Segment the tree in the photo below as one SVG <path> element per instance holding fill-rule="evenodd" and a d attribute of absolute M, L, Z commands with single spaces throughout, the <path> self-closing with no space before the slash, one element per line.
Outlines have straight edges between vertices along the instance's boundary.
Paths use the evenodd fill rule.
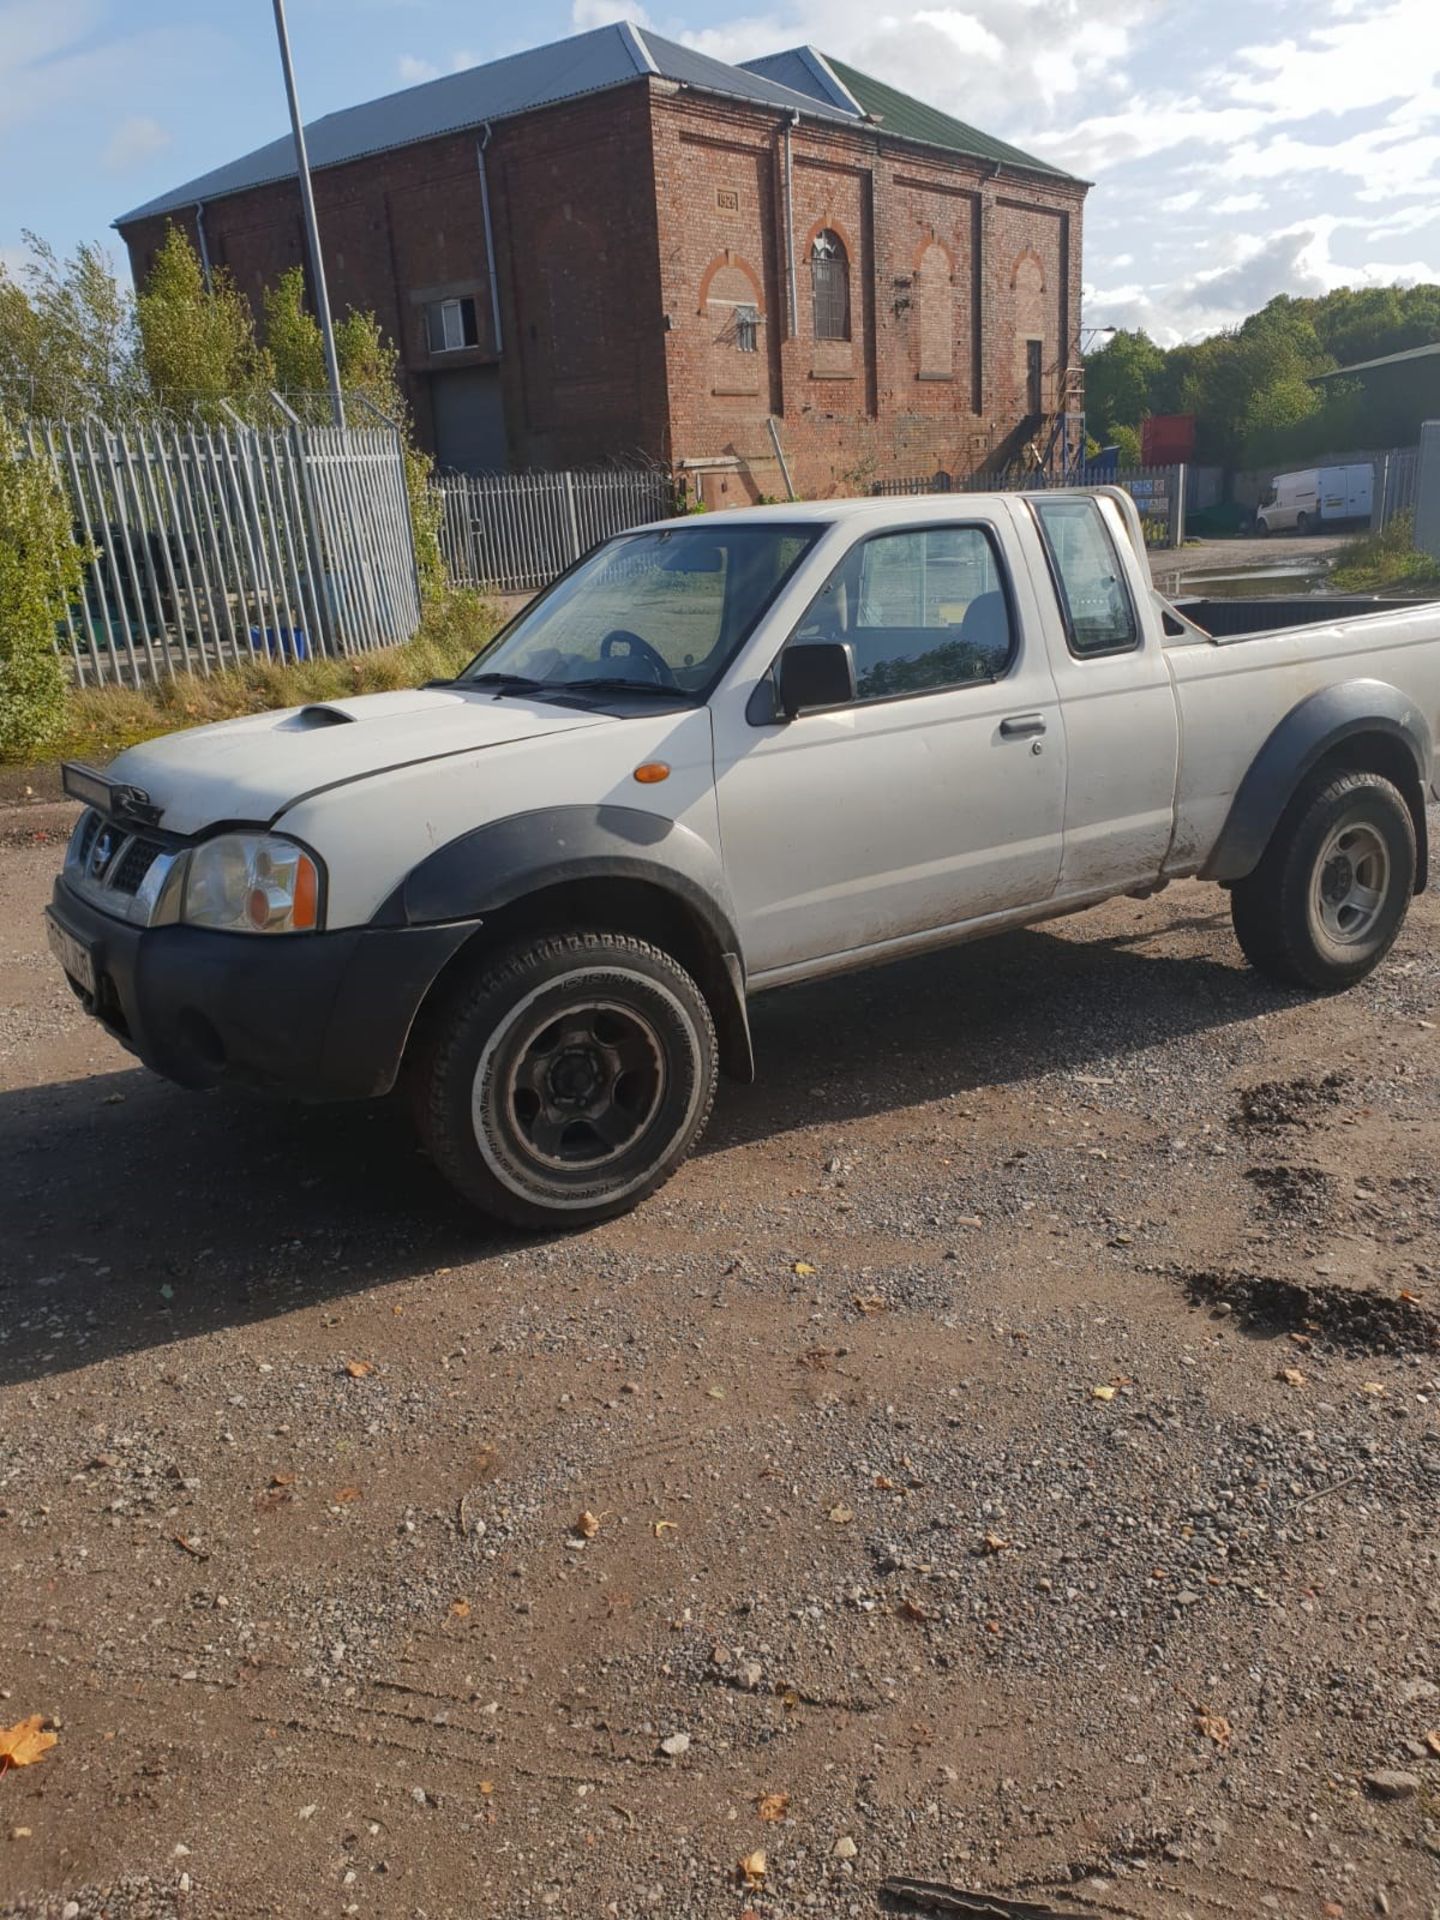
<path fill-rule="evenodd" d="M 28 231 L 24 234 L 28 257 L 15 275 L 0 264 L 0 402 L 14 417 L 71 418 L 92 413 L 110 416 L 127 413 L 141 398 L 144 382 L 138 360 L 133 299 L 117 280 L 108 255 L 98 246 L 83 242 L 69 259 L 60 259 L 49 244 Z"/>
<path fill-rule="evenodd" d="M 1086 357 L 1085 370 L 1087 424 L 1103 443 L 1112 442 L 1116 427 L 1137 428 L 1147 413 L 1153 410 L 1150 392 L 1166 361 L 1162 350 L 1142 332 L 1120 330 L 1110 336 L 1105 345 Z"/>
<path fill-rule="evenodd" d="M 251 306 L 222 269 L 212 273 L 208 289 L 198 256 L 183 231 L 170 226 L 136 303 L 144 369 L 152 398 L 164 410 L 185 416 L 193 412 L 209 420 L 223 419 L 222 400 L 242 408 L 255 403 L 274 383 L 274 370 L 268 353 L 258 344 Z"/>
<path fill-rule="evenodd" d="M 70 510 L 47 460 L 23 456 L 19 434 L 0 409 L 0 757 L 19 758 L 41 752 L 59 733 L 64 719 L 67 675 L 53 645 L 57 624 L 81 590 L 82 556 L 73 539 Z"/>

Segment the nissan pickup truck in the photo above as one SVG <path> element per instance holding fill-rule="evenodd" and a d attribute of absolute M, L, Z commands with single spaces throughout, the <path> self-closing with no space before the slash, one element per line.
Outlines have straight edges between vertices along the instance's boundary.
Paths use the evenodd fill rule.
<path fill-rule="evenodd" d="M 725 512 L 638 528 L 599 546 L 527 606 L 454 681 L 206 725 L 126 750 L 104 772 L 69 766 L 66 789 L 84 804 L 48 909 L 51 946 L 83 1005 L 146 1064 L 187 1088 L 229 1081 L 319 1100 L 408 1092 L 425 1146 L 453 1185 L 490 1214 L 532 1229 L 592 1223 L 634 1207 L 676 1170 L 705 1128 L 720 1073 L 753 1078 L 749 996 L 1039 921 L 1196 875 L 1228 888 L 1239 947 L 1271 979 L 1324 993 L 1351 986 L 1383 960 L 1427 874 L 1426 816 L 1440 715 L 1440 605 L 1169 605 L 1152 590 L 1137 513 L 1125 493 L 1103 490 L 825 502 Z"/>

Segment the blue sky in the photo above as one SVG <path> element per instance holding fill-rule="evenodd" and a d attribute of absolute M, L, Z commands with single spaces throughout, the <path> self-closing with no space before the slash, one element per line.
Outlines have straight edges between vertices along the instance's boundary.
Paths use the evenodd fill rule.
<path fill-rule="evenodd" d="M 492 0 L 288 0 L 306 117 L 619 17 L 632 17 L 726 59 L 744 58 L 806 40 L 1095 181 L 1085 231 L 1086 323 L 1144 325 L 1167 343 L 1230 325 L 1277 292 L 1440 277 L 1440 0 L 1021 0 L 758 0 L 752 11 L 700 0 L 534 0 L 524 7 Z M 115 214 L 283 132 L 286 118 L 269 0 L 0 0 L 0 260 L 17 261 L 22 228 L 36 229 L 64 251 L 82 238 L 108 239 Z"/>

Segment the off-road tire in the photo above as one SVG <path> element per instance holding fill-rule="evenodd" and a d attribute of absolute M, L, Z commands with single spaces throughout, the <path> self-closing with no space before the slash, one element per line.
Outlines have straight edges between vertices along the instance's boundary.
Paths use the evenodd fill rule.
<path fill-rule="evenodd" d="M 588 931 L 534 938 L 486 959 L 426 1014 L 407 1069 L 412 1106 L 423 1143 L 441 1172 L 464 1197 L 499 1220 L 528 1229 L 571 1230 L 618 1216 L 641 1204 L 671 1177 L 703 1132 L 712 1108 L 717 1074 L 717 1043 L 710 1009 L 692 977 L 664 951 L 621 932 Z M 636 1059 L 633 1136 L 614 1144 L 588 1132 L 589 1121 L 579 1110 L 557 1140 L 551 1103 L 555 1074 L 564 1069 L 600 1080 L 621 1057 Z M 571 1046 L 566 1022 L 587 1023 L 595 1044 L 587 1067 L 583 1031 Z M 627 1122 L 618 1092 L 604 1111 L 607 1126 Z M 562 1167 L 558 1157 L 575 1150 L 570 1136 L 580 1139 L 581 1159 Z M 539 1108 L 528 1122 L 521 1115 L 525 1100 Z M 586 1147 L 610 1158 L 586 1164 Z M 626 1072 L 608 1073 L 616 1089 L 626 1082 Z M 594 1110 L 602 1113 L 603 1083 Z M 549 1054 L 542 1047 L 559 1031 Z"/>
<path fill-rule="evenodd" d="M 1369 771 L 1322 775 L 1303 789 L 1290 804 L 1256 870 L 1231 888 L 1234 933 L 1250 965 L 1279 983 L 1331 993 L 1354 985 L 1379 965 L 1401 931 L 1413 892 L 1417 855 L 1414 823 L 1404 797 L 1391 782 Z M 1373 920 L 1354 938 L 1336 939 L 1326 922 L 1320 903 L 1325 876 L 1344 853 L 1329 854 L 1339 836 L 1353 835 L 1360 846 L 1374 847 L 1373 863 L 1384 872 Z"/>

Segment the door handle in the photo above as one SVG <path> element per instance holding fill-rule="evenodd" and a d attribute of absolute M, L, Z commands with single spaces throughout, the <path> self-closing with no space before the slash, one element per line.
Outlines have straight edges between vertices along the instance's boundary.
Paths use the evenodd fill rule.
<path fill-rule="evenodd" d="M 1046 724 L 1042 715 L 1033 713 L 1008 717 L 1000 723 L 1000 733 L 1003 738 L 1022 738 L 1043 735 L 1046 731 Z"/>

